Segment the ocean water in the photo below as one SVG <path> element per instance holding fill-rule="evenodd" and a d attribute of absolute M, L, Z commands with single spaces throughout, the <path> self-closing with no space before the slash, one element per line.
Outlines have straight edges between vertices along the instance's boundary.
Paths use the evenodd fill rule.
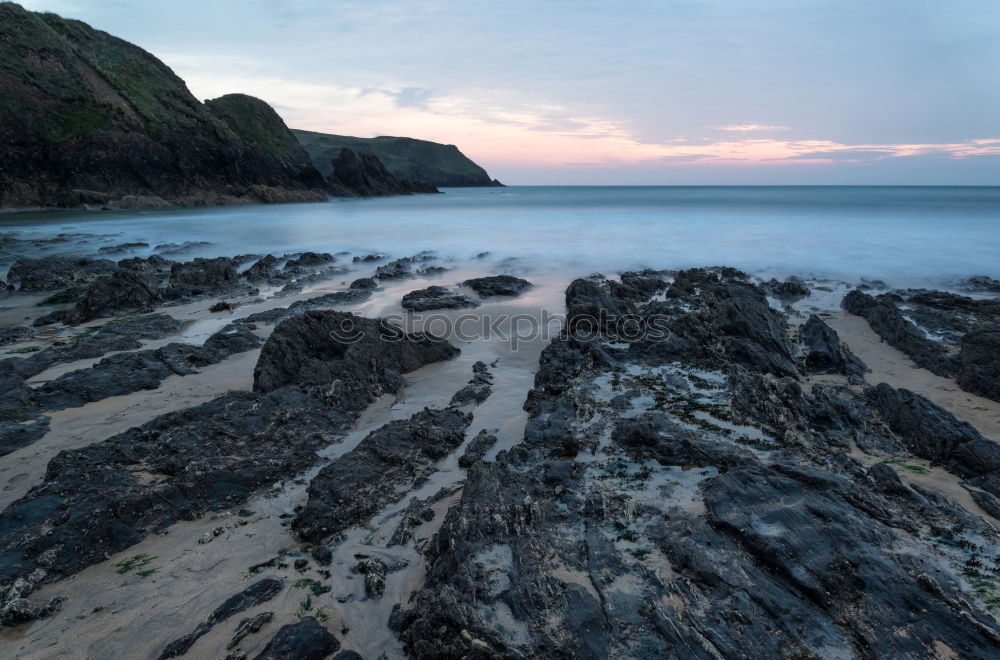
<path fill-rule="evenodd" d="M 48 237 L 60 232 L 102 233 L 107 244 L 140 240 L 151 244 L 207 240 L 211 245 L 193 250 L 183 256 L 253 253 L 285 253 L 305 250 L 360 253 L 378 251 L 399 257 L 430 249 L 444 257 L 467 258 L 485 250 L 511 270 L 568 269 L 576 273 L 611 272 L 638 267 L 675 268 L 699 265 L 732 265 L 763 275 L 807 275 L 853 279 L 861 277 L 881 278 L 896 286 L 924 285 L 979 274 L 1000 278 L 1000 187 L 527 187 L 446 189 L 444 194 L 361 200 L 334 200 L 329 203 L 144 211 L 70 211 L 0 215 L 0 230 L 24 237 Z"/>

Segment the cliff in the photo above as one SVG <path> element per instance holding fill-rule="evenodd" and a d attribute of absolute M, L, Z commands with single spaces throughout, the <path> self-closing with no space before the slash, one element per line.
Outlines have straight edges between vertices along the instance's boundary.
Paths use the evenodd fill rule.
<path fill-rule="evenodd" d="M 451 187 L 478 186 L 501 186 L 500 182 L 490 178 L 485 170 L 467 157 L 454 145 L 448 145 L 405 137 L 388 137 L 363 138 L 335 135 L 292 129 L 301 144 L 309 154 L 315 167 L 325 176 L 331 172 L 331 161 L 337 158 L 344 146 L 357 152 L 370 151 L 378 157 L 390 173 L 398 179 L 423 182 L 434 186 Z"/>
<path fill-rule="evenodd" d="M 193 97 L 182 80 L 160 61 L 140 48 L 82 23 L 47 13 L 33 13 L 9 2 L 0 4 L 0 208 L 33 207 L 69 207 L 91 204 L 115 206 L 151 206 L 322 200 L 326 198 L 321 177 L 277 114 L 265 102 L 243 95 L 230 95 L 203 104 Z"/>

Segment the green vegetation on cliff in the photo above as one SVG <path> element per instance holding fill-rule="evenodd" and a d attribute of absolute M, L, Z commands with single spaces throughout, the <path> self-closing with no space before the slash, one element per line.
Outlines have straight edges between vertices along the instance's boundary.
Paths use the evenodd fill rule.
<path fill-rule="evenodd" d="M 51 14 L 30 12 L 13 3 L 0 3 L 0 207 L 75 206 L 86 203 L 109 204 L 209 204 L 242 201 L 298 201 L 323 198 L 322 179 L 279 117 L 264 102 L 238 94 L 204 104 L 193 97 L 182 80 L 164 64 L 143 49 L 77 21 Z"/>
<path fill-rule="evenodd" d="M 440 187 L 475 186 L 493 186 L 501 184 L 490 178 L 485 170 L 467 157 L 454 145 L 448 145 L 405 137 L 388 137 L 363 138 L 333 135 L 295 129 L 291 129 L 311 158 L 314 166 L 325 176 L 331 172 L 331 162 L 336 159 L 344 146 L 356 152 L 371 151 L 378 157 L 392 175 L 399 179 L 417 181 Z"/>

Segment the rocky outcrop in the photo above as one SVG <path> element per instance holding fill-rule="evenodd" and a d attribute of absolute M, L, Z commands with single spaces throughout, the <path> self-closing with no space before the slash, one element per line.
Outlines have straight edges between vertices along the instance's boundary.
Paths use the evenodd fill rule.
<path fill-rule="evenodd" d="M 332 170 L 325 180 L 327 188 L 336 196 L 349 197 L 368 197 L 420 193 L 435 193 L 440 192 L 433 186 L 423 183 L 398 179 L 388 172 L 377 156 L 368 150 L 356 154 L 350 148 L 344 147 L 332 164 Z"/>
<path fill-rule="evenodd" d="M 103 276 L 112 274 L 116 269 L 116 264 L 110 260 L 51 256 L 35 259 L 22 258 L 14 262 L 7 274 L 8 283 L 16 286 L 23 292 L 53 291 L 74 285 L 87 284 Z M 2 12 L 8 5 L 4 4 L 0 9 Z"/>
<path fill-rule="evenodd" d="M 270 336 L 262 351 L 254 372 L 254 391 L 268 392 L 291 383 L 307 385 L 328 383 L 330 400 L 349 404 L 352 408 L 363 405 L 384 393 L 397 391 L 403 384 L 402 374 L 429 363 L 454 357 L 459 351 L 446 341 L 426 334 L 408 334 L 390 324 L 341 312 L 309 310 L 280 323 Z"/>
<path fill-rule="evenodd" d="M 400 305 L 407 310 L 417 312 L 441 309 L 458 309 L 478 307 L 480 303 L 475 300 L 441 286 L 434 285 L 424 289 L 414 290 L 404 295 Z"/>
<path fill-rule="evenodd" d="M 312 616 L 305 616 L 297 623 L 284 625 L 254 660 L 323 660 L 337 651 L 340 647 L 340 642 Z"/>
<path fill-rule="evenodd" d="M 783 314 L 763 312 L 763 292 L 734 272 L 699 270 L 682 273 L 664 301 L 633 304 L 641 319 L 656 313 L 660 332 L 617 349 L 570 330 L 545 349 L 526 408 L 530 414 L 523 441 L 488 462 L 473 462 L 461 496 L 426 549 L 427 575 L 421 591 L 390 620 L 412 657 L 802 657 L 960 654 L 988 658 L 1000 652 L 1000 627 L 989 613 L 995 588 L 991 570 L 977 568 L 981 551 L 966 541 L 984 534 L 988 545 L 1000 539 L 995 527 L 947 498 L 905 478 L 909 455 L 928 456 L 960 474 L 979 464 L 970 486 L 996 489 L 988 470 L 1000 464 L 996 445 L 924 398 L 882 384 L 863 393 L 845 386 L 805 385 L 790 363 L 790 345 Z M 625 298 L 599 279 L 571 285 L 569 299 L 585 310 L 621 311 Z M 850 455 L 856 445 L 876 456 L 894 457 L 868 468 Z M 829 354 L 835 356 L 842 345 L 813 323 Z"/>
<path fill-rule="evenodd" d="M 489 177 L 485 170 L 466 157 L 453 145 L 445 145 L 411 138 L 382 136 L 373 138 L 361 138 L 332 135 L 293 129 L 292 131 L 309 154 L 315 167 L 325 176 L 331 171 L 331 161 L 336 159 L 346 146 L 356 152 L 369 151 L 376 155 L 390 173 L 397 179 L 421 182 L 436 187 L 489 186 L 502 186 L 499 182 Z"/>
<path fill-rule="evenodd" d="M 799 329 L 799 337 L 804 349 L 804 365 L 808 371 L 827 373 L 839 373 L 845 375 L 862 376 L 869 368 L 849 350 L 834 330 L 815 314 L 811 314 L 809 318 Z"/>
<path fill-rule="evenodd" d="M 1000 402 L 1000 324 L 992 324 L 975 328 L 964 336 L 961 344 L 959 369 L 957 379 L 962 388 L 971 392 Z"/>
<path fill-rule="evenodd" d="M 239 613 L 273 599 L 285 587 L 281 581 L 273 578 L 267 578 L 254 583 L 225 601 L 203 622 L 192 632 L 168 644 L 159 656 L 159 660 L 164 660 L 185 655 L 200 637 L 204 636 L 217 624 Z"/>
<path fill-rule="evenodd" d="M 356 448 L 324 467 L 310 483 L 308 502 L 293 521 L 292 527 L 301 539 L 311 542 L 320 542 L 345 529 L 362 523 L 388 504 L 396 501 L 420 479 L 428 476 L 434 471 L 436 463 L 462 444 L 472 416 L 453 408 L 437 410 L 427 408 L 409 419 L 390 422 L 366 436 Z"/>
<path fill-rule="evenodd" d="M 421 336 L 395 334 L 382 338 L 376 331 L 384 324 L 361 318 L 365 336 L 350 344 L 317 339 L 312 332 L 350 315 L 309 311 L 276 327 L 258 359 L 256 393 L 234 391 L 202 405 L 167 414 L 101 442 L 58 454 L 49 464 L 44 480 L 0 514 L 0 551 L 6 559 L 0 570 L 0 592 L 40 568 L 44 570 L 37 583 L 68 576 L 140 541 L 147 534 L 167 528 L 177 519 L 188 519 L 237 505 L 250 495 L 308 467 L 317 460 L 316 450 L 347 429 L 375 395 L 398 390 L 405 372 L 433 361 L 453 356 L 458 351 L 445 342 Z M 427 428 L 427 443 L 450 442 L 451 435 L 435 436 L 447 422 Z M 289 352 L 300 353 L 294 369 L 276 368 L 275 362 L 284 363 Z M 461 412 L 440 413 L 459 424 L 466 418 Z M 302 344 L 296 351 L 295 338 Z"/>
<path fill-rule="evenodd" d="M 532 285 L 528 280 L 509 275 L 496 275 L 471 279 L 461 282 L 460 286 L 466 286 L 471 288 L 483 298 L 494 296 L 517 296 Z"/>
<path fill-rule="evenodd" d="M 857 289 L 844 296 L 843 305 L 848 312 L 865 318 L 874 331 L 888 344 L 907 354 L 919 366 L 925 368 L 940 376 L 954 377 L 957 371 L 957 358 L 952 355 L 939 343 L 930 340 L 912 323 L 903 317 L 897 306 L 888 295 L 873 297 Z"/>

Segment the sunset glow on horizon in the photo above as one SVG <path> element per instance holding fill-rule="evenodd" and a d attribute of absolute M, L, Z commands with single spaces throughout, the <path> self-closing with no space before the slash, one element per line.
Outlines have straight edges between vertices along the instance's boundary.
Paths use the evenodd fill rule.
<path fill-rule="evenodd" d="M 27 6 L 68 14 L 137 43 L 167 63 L 202 100 L 237 91 L 265 99 L 292 128 L 364 137 L 399 135 L 452 144 L 506 183 L 1000 183 L 1000 92 L 993 69 L 1000 58 L 1000 7 L 988 1 L 960 0 L 961 8 L 916 2 L 861 3 L 772 1 L 759 10 L 739 3 L 554 3 L 547 5 L 428 2 L 407 3 L 299 2 L 249 5 L 180 1 L 184 8 L 117 8 L 112 0 L 34 0 Z M 241 30 L 225 22 L 226 11 L 240 11 Z"/>

